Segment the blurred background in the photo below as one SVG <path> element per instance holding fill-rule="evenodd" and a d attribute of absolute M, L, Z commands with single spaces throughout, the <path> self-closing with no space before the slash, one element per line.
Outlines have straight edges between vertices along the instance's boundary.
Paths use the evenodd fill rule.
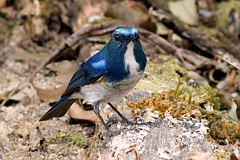
<path fill-rule="evenodd" d="M 79 106 L 75 104 L 69 113 L 70 120 L 67 116 L 39 124 L 38 120 L 45 111 L 60 97 L 74 72 L 79 65 L 102 48 L 110 38 L 111 32 L 117 27 L 129 26 L 137 28 L 140 32 L 140 38 L 143 48 L 148 58 L 148 66 L 144 78 L 150 81 L 149 74 L 157 76 L 157 84 L 162 83 L 167 84 L 162 91 L 156 84 L 151 86 L 142 82 L 138 88 L 166 94 L 166 95 L 174 106 L 176 100 L 187 103 L 188 107 L 198 106 L 199 114 L 188 112 L 186 108 L 179 110 L 180 115 L 170 111 L 174 118 L 180 118 L 183 114 L 188 113 L 193 117 L 201 119 L 203 117 L 207 120 L 208 134 L 217 145 L 231 145 L 229 151 L 226 146 L 219 155 L 225 159 L 240 158 L 239 151 L 240 125 L 239 121 L 240 113 L 240 62 L 240 1 L 234 0 L 104 0 L 0 0 L 0 138 L 0 159 L 79 159 L 83 153 L 88 152 L 97 130 L 95 124 L 98 120 L 92 111 L 79 110 Z M 164 118 L 165 111 L 169 110 L 169 105 L 164 109 L 158 107 L 148 106 L 159 117 Z M 148 105 L 143 101 L 139 102 L 135 99 L 134 103 L 126 103 L 136 115 L 135 111 L 141 106 Z M 152 100 L 156 96 L 152 95 L 144 101 Z M 166 99 L 157 96 L 162 103 Z M 171 93 L 176 93 L 173 98 Z M 144 94 L 140 99 L 149 94 Z"/>

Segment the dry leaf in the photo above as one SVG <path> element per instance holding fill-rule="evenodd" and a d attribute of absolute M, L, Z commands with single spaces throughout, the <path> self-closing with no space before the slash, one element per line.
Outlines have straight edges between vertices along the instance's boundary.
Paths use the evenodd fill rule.
<path fill-rule="evenodd" d="M 24 92 L 20 91 L 18 92 L 9 98 L 12 100 L 17 101 L 21 101 L 26 95 Z"/>
<path fill-rule="evenodd" d="M 232 100 L 232 104 L 231 108 L 229 112 L 229 115 L 233 120 L 238 121 L 238 117 L 236 111 L 237 111 L 237 107 L 236 103 Z"/>
<path fill-rule="evenodd" d="M 229 93 L 224 93 L 218 92 L 217 96 L 218 96 L 220 101 L 222 105 L 221 109 L 225 109 L 229 110 L 229 116 L 235 120 L 237 121 L 240 117 L 240 100 L 239 98 L 234 100 L 233 99 Z"/>
<path fill-rule="evenodd" d="M 200 85 L 203 86 L 209 86 L 209 84 L 207 80 L 196 72 L 190 71 L 188 71 L 188 73 L 187 77 L 190 79 L 192 79 Z"/>
<path fill-rule="evenodd" d="M 237 106 L 236 113 L 238 117 L 239 120 L 240 118 L 240 98 L 238 98 L 233 101 L 235 102 Z"/>
<path fill-rule="evenodd" d="M 11 55 L 11 58 L 15 60 L 16 61 L 39 61 L 45 59 L 49 56 L 49 54 L 45 52 L 41 52 L 33 54 L 28 52 L 25 50 L 21 48 L 15 48 L 15 54 Z"/>
<path fill-rule="evenodd" d="M 73 31 L 76 31 L 83 27 L 90 18 L 90 17 L 99 16 L 103 16 L 103 14 L 105 11 L 107 7 L 107 2 L 103 0 L 95 0 L 89 1 L 83 0 L 79 0 L 79 4 L 81 4 L 81 5 L 74 7 L 70 6 L 72 7 L 72 10 L 75 10 L 74 15 L 78 16 L 77 17 L 73 19 L 72 24 Z M 70 10 L 72 12 L 74 12 L 74 11 L 72 11 Z"/>
<path fill-rule="evenodd" d="M 93 110 L 89 110 L 87 111 L 82 108 L 83 107 L 78 104 L 80 103 L 75 102 L 75 104 L 74 102 L 68 111 L 68 114 L 71 118 L 79 120 L 92 122 L 94 123 L 99 122 L 99 120 L 97 116 L 94 112 Z"/>
<path fill-rule="evenodd" d="M 54 102 L 58 100 L 60 100 L 59 99 L 66 89 L 68 85 L 68 84 L 76 70 L 77 67 L 69 67 L 69 69 L 55 77 L 56 81 L 61 82 L 62 82 L 62 86 L 58 88 L 52 89 L 42 89 L 34 85 L 34 84 L 31 80 L 31 82 L 39 97 L 41 99 L 48 102 Z"/>
<path fill-rule="evenodd" d="M 55 72 L 59 73 L 63 72 L 67 72 L 71 71 L 72 73 L 73 76 L 74 71 L 76 71 L 77 68 L 72 61 L 67 60 L 63 60 L 61 61 L 49 64 L 47 67 L 49 69 Z M 72 70 L 74 70 L 73 73 Z"/>
<path fill-rule="evenodd" d="M 168 35 L 170 31 L 166 26 L 161 23 L 157 22 L 156 23 L 157 29 L 156 34 L 159 35 Z"/>
<path fill-rule="evenodd" d="M 4 121 L 1 121 L 0 124 L 0 138 L 3 139 L 1 138 L 6 139 L 7 139 L 9 134 L 11 134 L 14 130 L 14 129 L 10 127 L 8 123 Z"/>
<path fill-rule="evenodd" d="M 126 2 L 122 2 L 122 3 L 114 5 L 107 10 L 106 15 L 107 16 L 114 18 L 116 18 L 125 21 L 130 24 L 134 24 L 134 25 L 138 26 L 142 23 L 148 20 L 149 19 L 149 15 L 148 15 L 140 9 L 136 8 L 133 8 L 126 4 Z"/>
<path fill-rule="evenodd" d="M 218 82 L 220 83 L 217 84 L 217 88 L 222 91 L 232 92 L 238 88 L 238 84 L 236 83 L 239 83 L 235 81 L 236 74 L 236 70 L 232 70 L 232 71 L 228 73 L 225 77 L 226 78 Z M 209 76 L 212 77 L 214 76 L 211 76 L 211 73 L 209 73 Z M 212 81 L 213 78 L 211 78 Z"/>
<path fill-rule="evenodd" d="M 58 83 L 59 82 L 66 84 L 64 83 L 70 83 L 68 82 L 72 79 L 71 78 L 77 69 L 76 65 L 75 67 L 70 68 L 66 71 L 61 73 L 55 77 L 55 79 Z"/>
<path fill-rule="evenodd" d="M 122 20 L 129 24 L 135 25 L 136 26 L 140 26 L 149 30 L 155 32 L 157 28 L 156 29 L 156 24 L 152 23 L 148 14 L 147 10 L 144 5 L 140 2 L 130 1 L 125 1 L 118 4 L 114 5 L 107 10 L 105 14 L 106 16 Z"/>
<path fill-rule="evenodd" d="M 0 8 L 3 8 L 7 6 L 7 0 L 0 0 Z"/>
<path fill-rule="evenodd" d="M 33 86 L 36 91 L 37 94 L 39 98 L 45 101 L 50 102 L 54 102 L 56 101 L 61 97 L 62 93 L 66 90 L 68 83 L 63 84 L 61 87 L 53 89 L 42 89 L 34 85 L 34 83 L 32 83 Z"/>
<path fill-rule="evenodd" d="M 191 25 L 197 25 L 198 23 L 198 16 L 197 11 L 196 0 L 182 0 L 178 1 L 169 1 L 168 6 L 169 4 L 169 8 L 173 15 L 174 15 L 184 22 Z"/>
<path fill-rule="evenodd" d="M 220 108 L 227 109 L 229 110 L 231 108 L 232 104 L 232 98 L 230 94 L 228 93 L 226 93 L 218 92 L 217 95 L 218 96 L 220 101 L 223 106 L 223 107 Z"/>

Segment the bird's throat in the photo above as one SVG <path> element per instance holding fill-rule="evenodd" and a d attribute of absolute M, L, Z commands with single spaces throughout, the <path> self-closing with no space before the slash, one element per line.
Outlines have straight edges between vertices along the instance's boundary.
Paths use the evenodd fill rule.
<path fill-rule="evenodd" d="M 126 52 L 124 56 L 125 69 L 127 72 L 128 70 L 131 75 L 136 75 L 138 73 L 139 67 L 139 63 L 137 63 L 134 53 L 134 44 L 133 42 L 129 42 L 129 44 L 128 44 Z"/>

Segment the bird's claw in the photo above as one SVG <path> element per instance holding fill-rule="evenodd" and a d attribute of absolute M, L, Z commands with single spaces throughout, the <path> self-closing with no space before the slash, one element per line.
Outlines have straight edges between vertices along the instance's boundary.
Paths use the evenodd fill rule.
<path fill-rule="evenodd" d="M 150 125 L 154 122 L 143 122 L 145 121 L 137 122 L 129 121 L 128 119 L 124 119 L 123 121 L 122 119 L 122 123 L 126 123 L 128 125 Z"/>
<path fill-rule="evenodd" d="M 106 136 L 103 142 L 102 147 L 105 148 L 106 148 L 107 143 L 110 141 L 110 138 L 118 135 L 122 133 L 120 132 L 129 131 L 127 130 L 132 130 L 134 129 L 125 128 L 121 128 L 121 129 L 113 131 L 109 129 L 106 131 Z"/>

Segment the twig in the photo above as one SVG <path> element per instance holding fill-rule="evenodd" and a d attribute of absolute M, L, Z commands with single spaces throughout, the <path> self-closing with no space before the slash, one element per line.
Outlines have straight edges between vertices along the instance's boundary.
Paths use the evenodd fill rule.
<path fill-rule="evenodd" d="M 126 26 L 122 21 L 108 21 L 103 23 L 90 26 L 83 28 L 76 32 L 66 39 L 66 41 L 59 46 L 47 60 L 43 63 L 32 73 L 31 78 L 34 77 L 37 72 L 38 72 L 47 65 L 53 61 L 62 53 L 67 49 L 70 47 L 71 47 L 77 43 L 82 39 L 86 38 L 87 37 L 99 35 L 105 34 L 112 31 L 113 30 L 117 27 Z"/>
<path fill-rule="evenodd" d="M 168 54 L 172 54 L 176 56 L 182 61 L 186 68 L 187 68 L 190 70 L 194 70 L 205 67 L 206 66 L 211 64 L 211 60 L 203 56 L 197 54 L 188 50 L 179 48 L 172 44 L 168 42 L 168 41 L 157 35 L 144 29 L 138 28 L 138 29 L 143 36 L 148 39 L 156 46 L 161 46 L 161 48 L 165 50 Z"/>
<path fill-rule="evenodd" d="M 57 57 L 67 49 L 71 47 L 80 41 L 80 40 L 93 36 L 105 34 L 111 32 L 115 29 L 119 27 L 123 27 L 130 26 L 125 23 L 121 21 L 106 21 L 108 22 L 103 22 L 103 23 L 90 26 L 83 28 L 76 32 L 66 39 L 66 41 L 59 46 L 48 59 L 43 62 L 31 75 L 24 80 L 24 82 L 17 86 L 7 97 L 1 104 L 2 107 L 10 98 L 13 95 L 20 89 L 24 87 L 31 81 L 33 81 L 33 78 L 37 72 L 44 68 L 50 63 L 54 61 Z M 162 46 L 160 47 L 170 54 L 173 54 L 179 57 L 180 60 L 182 60 L 188 69 L 195 69 L 200 68 L 208 64 L 210 64 L 209 59 L 206 58 L 202 56 L 196 54 L 190 51 L 181 49 L 170 43 L 166 40 L 159 36 L 153 33 L 141 28 L 137 28 L 142 36 L 146 39 L 148 39 L 148 42 L 153 44 L 153 46 Z M 186 63 L 189 62 L 189 64 Z M 193 57 L 191 58 L 188 57 Z"/>
<path fill-rule="evenodd" d="M 212 58 L 216 57 L 220 58 L 232 66 L 240 70 L 240 63 L 237 59 L 232 56 L 234 54 L 238 57 L 240 56 L 235 53 L 239 53 L 239 51 L 235 49 L 234 50 L 232 46 L 226 46 L 226 44 L 218 43 L 213 42 L 213 41 L 208 38 L 199 35 L 179 23 L 168 13 L 162 10 L 157 11 L 153 11 L 152 14 L 154 18 L 158 21 L 162 22 L 165 25 L 170 29 L 172 29 L 175 33 L 181 37 L 190 41 L 204 56 Z M 158 13 L 160 12 L 164 13 L 162 14 Z"/>
<path fill-rule="evenodd" d="M 66 39 L 66 41 L 59 46 L 48 59 L 43 62 L 35 71 L 20 84 L 13 90 L 9 93 L 5 100 L 1 103 L 1 107 L 2 105 L 3 107 L 10 98 L 12 96 L 20 89 L 25 87 L 32 80 L 36 73 L 40 71 L 41 69 L 46 67 L 49 63 L 53 62 L 57 57 L 67 49 L 77 43 L 82 39 L 86 38 L 86 37 L 98 35 L 105 34 L 112 31 L 113 30 L 118 27 L 128 26 L 121 21 L 106 21 L 108 22 L 103 22 L 103 23 L 90 26 L 83 28 L 76 32 Z"/>

